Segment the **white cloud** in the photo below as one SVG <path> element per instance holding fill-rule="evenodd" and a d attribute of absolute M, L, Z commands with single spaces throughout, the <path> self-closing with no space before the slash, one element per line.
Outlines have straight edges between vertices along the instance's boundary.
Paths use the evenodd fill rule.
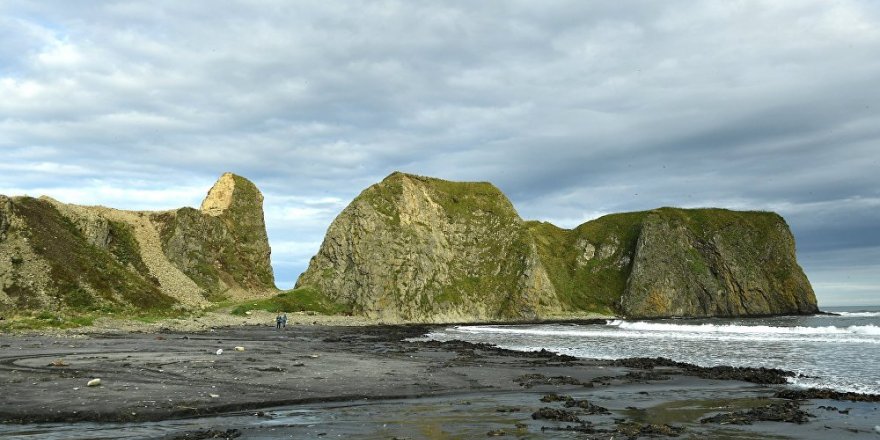
<path fill-rule="evenodd" d="M 33 197 L 48 196 L 65 203 L 84 205 L 98 205 L 131 210 L 154 210 L 159 211 L 179 208 L 185 206 L 198 207 L 207 191 L 204 187 L 180 187 L 165 189 L 142 189 L 124 188 L 94 184 L 89 186 L 71 188 L 67 187 L 4 188 L 0 187 L 0 194 L 11 195 L 27 195 Z"/>

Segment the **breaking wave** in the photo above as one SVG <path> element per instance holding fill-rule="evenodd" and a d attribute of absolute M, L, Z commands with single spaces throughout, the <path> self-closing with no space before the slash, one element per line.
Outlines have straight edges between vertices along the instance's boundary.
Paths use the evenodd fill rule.
<path fill-rule="evenodd" d="M 832 312 L 841 317 L 850 318 L 873 317 L 880 317 L 880 312 Z M 833 317 L 836 315 L 826 315 Z"/>
<path fill-rule="evenodd" d="M 866 325 L 843 327 L 828 326 L 824 327 L 782 327 L 758 325 L 753 326 L 739 325 L 725 325 L 703 324 L 696 325 L 622 321 L 614 320 L 601 327 L 586 327 L 574 326 L 570 327 L 552 326 L 529 327 L 509 326 L 460 326 L 455 328 L 456 332 L 474 334 L 489 334 L 531 336 L 587 338 L 598 337 L 606 338 L 671 339 L 688 339 L 692 340 L 707 339 L 771 341 L 793 339 L 806 341 L 880 344 L 880 327 L 873 325 Z"/>
<path fill-rule="evenodd" d="M 782 327 L 762 325 L 738 325 L 732 324 L 724 325 L 704 324 L 694 325 L 644 322 L 640 321 L 634 322 L 629 322 L 621 320 L 608 321 L 607 325 L 614 326 L 627 330 L 669 332 L 704 333 L 727 334 L 756 334 L 797 335 L 875 335 L 880 336 L 880 327 L 873 325 L 862 325 L 843 327 L 830 326 L 818 327 Z"/>

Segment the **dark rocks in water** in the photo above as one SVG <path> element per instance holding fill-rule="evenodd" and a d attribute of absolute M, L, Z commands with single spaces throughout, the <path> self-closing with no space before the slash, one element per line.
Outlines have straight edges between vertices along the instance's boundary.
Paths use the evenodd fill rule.
<path fill-rule="evenodd" d="M 616 432 L 624 435 L 631 440 L 645 436 L 651 437 L 658 436 L 677 437 L 686 429 L 682 427 L 678 427 L 666 424 L 652 424 L 626 420 L 617 424 Z"/>
<path fill-rule="evenodd" d="M 519 385 L 528 388 L 538 385 L 580 385 L 586 387 L 592 387 L 592 383 L 588 382 L 583 382 L 575 378 L 568 376 L 554 376 L 550 377 L 537 373 L 535 374 L 530 374 L 522 375 L 514 379 Z"/>
<path fill-rule="evenodd" d="M 564 402 L 574 399 L 570 396 L 564 395 L 560 395 L 555 393 L 551 393 L 544 396 L 539 400 L 545 403 L 560 402 Z"/>
<path fill-rule="evenodd" d="M 574 412 L 565 410 L 546 407 L 544 407 L 535 412 L 531 416 L 533 420 L 549 420 L 567 422 L 581 422 L 581 421 Z"/>
<path fill-rule="evenodd" d="M 580 360 L 572 356 L 557 353 L 543 349 L 535 351 L 518 351 L 501 348 L 496 345 L 485 343 L 477 343 L 458 340 L 441 341 L 431 340 L 426 341 L 416 341 L 411 343 L 422 347 L 439 348 L 446 350 L 452 350 L 462 353 L 467 352 L 468 355 L 475 356 L 480 354 L 499 356 L 509 356 L 539 359 L 562 362 L 570 362 Z M 423 331 L 427 333 L 428 329 Z"/>
<path fill-rule="evenodd" d="M 787 378 L 796 376 L 795 372 L 772 368 L 735 367 L 729 366 L 704 367 L 682 362 L 677 362 L 666 358 L 658 357 L 656 358 L 631 358 L 612 361 L 612 365 L 651 370 L 655 367 L 673 367 L 678 368 L 689 374 L 706 379 L 737 380 L 761 384 L 787 384 Z"/>
<path fill-rule="evenodd" d="M 634 371 L 626 374 L 623 378 L 631 382 L 642 382 L 653 381 L 668 380 L 672 378 L 668 375 L 657 372 L 649 371 Z"/>
<path fill-rule="evenodd" d="M 578 425 L 567 425 L 563 427 L 554 427 L 542 426 L 541 429 L 542 432 L 548 431 L 567 432 L 576 432 L 588 434 L 604 434 L 611 433 L 612 431 L 601 429 L 594 428 L 589 422 L 582 422 Z"/>
<path fill-rule="evenodd" d="M 614 360 L 610 363 L 615 366 L 619 366 L 649 370 L 658 367 L 679 367 L 684 364 L 667 358 L 659 357 L 652 358 L 642 357 L 637 357 L 633 358 L 629 358 Z"/>
<path fill-rule="evenodd" d="M 710 423 L 744 425 L 748 425 L 758 421 L 770 421 L 803 424 L 809 422 L 809 417 L 815 417 L 810 414 L 800 409 L 799 404 L 795 401 L 787 401 L 783 402 L 777 402 L 745 411 L 741 411 L 729 413 L 724 413 L 709 417 L 700 420 L 701 423 Z"/>
<path fill-rule="evenodd" d="M 820 399 L 844 401 L 865 402 L 880 402 L 880 395 L 876 394 L 867 394 L 848 392 L 840 392 L 828 389 L 823 389 L 811 388 L 800 390 L 783 390 L 776 393 L 774 397 L 785 399 L 794 400 Z"/>
<path fill-rule="evenodd" d="M 589 415 L 593 415 L 597 414 L 602 415 L 606 415 L 611 414 L 608 409 L 598 405 L 593 404 L 587 400 L 579 400 L 571 398 L 565 402 L 564 406 L 568 408 L 580 408 L 584 414 Z"/>
<path fill-rule="evenodd" d="M 242 435 L 241 431 L 237 429 L 228 429 L 224 431 L 216 429 L 204 429 L 202 430 L 194 431 L 181 434 L 168 438 L 168 440 L 194 440 L 217 439 L 222 439 L 229 440 L 238 438 Z"/>
<path fill-rule="evenodd" d="M 580 359 L 573 356 L 563 354 L 559 354 L 542 348 L 541 350 L 537 351 L 527 352 L 532 354 L 536 357 L 545 358 L 552 358 L 556 360 L 565 362 L 576 361 Z"/>
<path fill-rule="evenodd" d="M 587 415 L 599 414 L 604 415 L 611 413 L 606 408 L 593 404 L 586 399 L 579 400 L 567 395 L 561 395 L 554 393 L 543 396 L 540 400 L 545 403 L 562 402 L 566 408 L 578 408 L 582 410 L 581 413 Z"/>
<path fill-rule="evenodd" d="M 606 385 L 610 385 L 612 381 L 613 381 L 618 378 L 617 377 L 611 376 L 597 376 L 599 377 L 595 377 L 590 381 L 591 387 L 594 384 Z"/>
<path fill-rule="evenodd" d="M 850 410 L 850 408 L 844 409 L 840 409 L 836 407 L 832 406 L 826 406 L 822 405 L 817 407 L 819 409 L 823 409 L 827 411 L 834 411 L 839 413 L 840 414 L 845 414 L 845 415 L 849 414 Z"/>

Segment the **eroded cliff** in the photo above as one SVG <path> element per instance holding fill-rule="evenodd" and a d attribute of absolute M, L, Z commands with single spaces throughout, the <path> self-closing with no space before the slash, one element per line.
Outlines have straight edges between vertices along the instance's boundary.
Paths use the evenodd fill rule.
<path fill-rule="evenodd" d="M 337 302 L 348 304 L 358 313 L 387 320 L 440 322 L 485 320 L 500 318 L 535 318 L 558 308 L 548 276 L 542 265 L 528 230 L 507 198 L 492 184 L 454 182 L 400 173 L 395 173 L 361 193 L 333 222 L 318 253 L 298 280 L 297 287 L 312 287 Z"/>
<path fill-rule="evenodd" d="M 818 311 L 815 295 L 808 280 L 796 260 L 794 239 L 784 219 L 773 212 L 739 212 L 717 209 L 683 210 L 664 208 L 647 213 L 642 222 L 641 231 L 633 251 L 633 264 L 620 303 L 620 310 L 626 315 L 646 317 L 684 316 L 691 317 L 718 316 L 745 316 L 814 313 Z"/>
<path fill-rule="evenodd" d="M 204 307 L 219 299 L 260 297 L 275 291 L 273 274 L 269 261 L 270 250 L 263 221 L 262 196 L 252 183 L 243 178 L 227 173 L 222 176 L 203 203 L 203 211 L 186 208 L 162 212 L 123 211 L 104 207 L 65 204 L 49 198 L 13 197 L 0 196 L 0 313 L 13 314 L 35 310 L 65 311 L 116 310 L 166 310 Z"/>

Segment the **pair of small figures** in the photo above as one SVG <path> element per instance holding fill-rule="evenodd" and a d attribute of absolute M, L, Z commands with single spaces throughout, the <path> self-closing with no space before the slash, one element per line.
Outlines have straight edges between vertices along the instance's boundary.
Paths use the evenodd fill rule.
<path fill-rule="evenodd" d="M 287 317 L 286 313 L 281 313 L 276 316 L 276 329 L 279 329 L 286 328 L 287 318 Z"/>

